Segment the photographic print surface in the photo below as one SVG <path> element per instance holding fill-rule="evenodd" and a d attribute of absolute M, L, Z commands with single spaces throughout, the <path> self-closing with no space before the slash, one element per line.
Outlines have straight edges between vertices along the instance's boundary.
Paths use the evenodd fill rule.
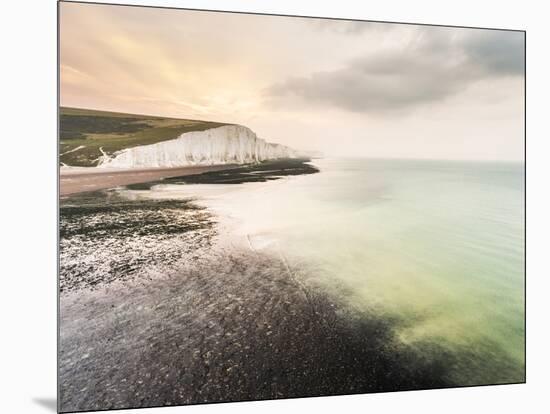
<path fill-rule="evenodd" d="M 67 412 L 518 383 L 525 382 L 524 257 L 524 130 L 525 32 L 516 31 L 63 2 L 59 3 L 59 182 L 59 410 Z"/>

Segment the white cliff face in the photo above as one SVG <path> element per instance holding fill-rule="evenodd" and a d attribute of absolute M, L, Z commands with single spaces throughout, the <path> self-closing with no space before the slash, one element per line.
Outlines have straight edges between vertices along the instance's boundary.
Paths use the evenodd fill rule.
<path fill-rule="evenodd" d="M 115 153 L 111 156 L 104 154 L 100 159 L 98 168 L 136 168 L 175 167 L 197 165 L 232 164 L 238 164 L 253 163 L 271 159 L 296 157 L 297 153 L 290 148 L 282 145 L 269 143 L 257 137 L 255 133 L 248 128 L 238 125 L 227 125 L 207 130 L 183 133 L 178 138 L 149 145 L 139 146 L 123 150 Z"/>

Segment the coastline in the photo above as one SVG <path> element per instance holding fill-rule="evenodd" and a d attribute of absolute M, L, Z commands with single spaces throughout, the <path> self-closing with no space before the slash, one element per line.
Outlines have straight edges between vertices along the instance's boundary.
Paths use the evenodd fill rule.
<path fill-rule="evenodd" d="M 224 165 L 196 166 L 191 166 L 168 168 L 124 169 L 100 169 L 92 167 L 84 168 L 65 169 L 60 169 L 59 180 L 60 197 L 90 191 L 94 191 L 132 184 L 144 183 L 159 180 L 166 178 L 201 174 L 207 172 L 226 170 L 238 167 L 236 164 L 226 164 Z"/>
<path fill-rule="evenodd" d="M 516 365 L 495 347 L 473 348 L 467 342 L 451 345 L 435 336 L 412 342 L 403 341 L 400 332 L 422 321 L 423 314 L 401 315 L 378 308 L 358 308 L 347 300 L 349 286 L 337 283 L 327 289 L 314 262 L 296 259 L 269 242 L 269 234 L 258 230 L 256 219 L 273 221 L 285 206 L 272 200 L 290 200 L 284 192 L 299 193 L 321 175 L 293 179 L 292 175 L 314 174 L 320 170 L 306 160 L 283 160 L 264 164 L 239 166 L 227 171 L 215 171 L 63 197 L 61 201 L 60 398 L 62 411 L 142 407 L 421 389 L 517 382 Z M 254 217 L 247 215 L 254 206 L 262 206 Z M 498 375 L 486 368 L 499 366 Z M 236 201 L 220 194 L 235 194 Z M 324 186 L 316 186 L 318 193 L 324 192 Z M 268 205 L 256 201 L 268 198 Z M 242 226 L 243 216 L 250 220 Z"/>
<path fill-rule="evenodd" d="M 278 256 L 246 248 L 237 235 L 210 233 L 204 248 L 188 250 L 171 269 L 149 278 L 137 277 L 127 280 L 106 281 L 92 287 L 63 292 L 61 296 L 61 350 L 60 357 L 61 409 L 65 411 L 161 406 L 376 392 L 445 387 L 453 385 L 443 368 L 446 355 L 433 346 L 428 360 L 421 351 L 402 344 L 395 336 L 395 328 L 400 322 L 382 315 L 356 313 L 337 298 L 301 281 L 308 268 L 288 264 Z"/>
<path fill-rule="evenodd" d="M 344 394 L 451 386 L 437 362 L 424 360 L 398 341 L 394 334 L 394 321 L 382 315 L 358 315 L 332 295 L 304 282 L 304 274 L 313 270 L 286 261 L 281 255 L 247 246 L 242 234 L 235 233 L 229 219 L 201 206 L 201 199 L 157 200 L 143 199 L 136 192 L 113 190 L 72 195 L 62 201 L 62 259 L 60 305 L 60 378 L 62 411 L 124 408 Z M 251 169 L 247 166 L 230 173 L 230 183 L 261 178 L 261 168 L 270 174 L 284 174 L 284 169 L 273 172 L 273 163 Z M 300 171 L 300 161 L 289 161 L 285 166 L 289 175 Z M 118 224 L 119 211 L 125 211 L 128 217 L 122 228 Z M 208 180 L 229 179 L 225 172 Z"/>

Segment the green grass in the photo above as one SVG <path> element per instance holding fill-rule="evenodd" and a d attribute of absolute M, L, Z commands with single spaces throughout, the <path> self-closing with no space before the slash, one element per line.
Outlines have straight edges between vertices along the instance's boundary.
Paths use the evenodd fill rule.
<path fill-rule="evenodd" d="M 122 149 L 151 144 L 176 138 L 181 134 L 185 132 L 206 130 L 228 124 L 205 121 L 120 113 L 74 108 L 60 107 L 60 162 L 66 165 L 75 166 L 96 166 L 101 155 L 100 147 L 106 154 L 111 154 Z"/>

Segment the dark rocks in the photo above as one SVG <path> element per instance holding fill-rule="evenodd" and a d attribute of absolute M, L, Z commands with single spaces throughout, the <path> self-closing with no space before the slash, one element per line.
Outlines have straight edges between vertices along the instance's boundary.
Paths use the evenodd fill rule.
<path fill-rule="evenodd" d="M 394 338 L 393 329 L 396 322 L 380 316 L 353 314 L 319 291 L 289 280 L 286 264 L 270 256 L 247 252 L 212 252 L 208 261 L 165 278 L 110 285 L 109 291 L 94 290 L 69 293 L 61 297 L 61 406 L 64 411 L 135 407 L 296 397 L 439 387 L 450 385 L 440 362 L 418 358 L 414 350 L 404 346 Z M 74 358 L 85 351 L 90 355 L 84 360 Z M 311 289 L 304 295 L 304 288 Z"/>

